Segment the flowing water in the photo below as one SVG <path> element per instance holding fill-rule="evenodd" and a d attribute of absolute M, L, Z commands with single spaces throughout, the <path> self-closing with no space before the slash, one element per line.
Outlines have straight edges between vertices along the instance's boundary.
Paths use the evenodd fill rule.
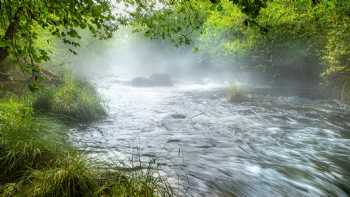
<path fill-rule="evenodd" d="M 98 89 L 108 105 L 110 115 L 104 120 L 87 126 L 83 126 L 72 130 L 71 139 L 77 147 L 87 152 L 90 157 L 107 161 L 129 159 L 135 152 L 144 160 L 157 159 L 162 171 L 168 176 L 175 188 L 180 188 L 181 193 L 186 196 L 350 196 L 350 108 L 333 100 L 313 100 L 294 97 L 282 97 L 263 95 L 257 95 L 245 102 L 237 103 L 229 103 L 225 98 L 224 85 L 206 84 L 184 84 L 171 87 L 142 88 L 132 87 L 112 78 L 106 78 L 97 83 Z"/>

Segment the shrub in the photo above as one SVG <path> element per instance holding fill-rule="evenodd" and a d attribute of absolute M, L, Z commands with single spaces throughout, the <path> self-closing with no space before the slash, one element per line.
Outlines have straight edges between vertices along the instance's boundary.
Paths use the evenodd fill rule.
<path fill-rule="evenodd" d="M 39 111 L 47 112 L 62 116 L 63 118 L 68 119 L 74 121 L 83 122 L 87 122 L 91 121 L 96 120 L 102 117 L 106 114 L 102 101 L 95 90 L 88 82 L 80 80 L 75 79 L 70 75 L 66 75 L 62 84 L 57 87 L 57 88 L 40 92 L 37 97 L 34 103 L 34 108 Z"/>

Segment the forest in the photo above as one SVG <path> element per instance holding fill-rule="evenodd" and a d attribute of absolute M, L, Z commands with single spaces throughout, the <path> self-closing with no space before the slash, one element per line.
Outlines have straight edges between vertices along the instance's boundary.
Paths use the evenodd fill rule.
<path fill-rule="evenodd" d="M 350 1 L 346 0 L 0 0 L 0 196 L 76 197 L 83 196 L 108 196 L 112 197 L 153 196 L 350 196 L 350 188 Z"/>

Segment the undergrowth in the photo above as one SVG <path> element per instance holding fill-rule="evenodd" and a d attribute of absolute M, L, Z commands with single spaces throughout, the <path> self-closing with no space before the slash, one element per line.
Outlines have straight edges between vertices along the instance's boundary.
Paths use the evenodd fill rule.
<path fill-rule="evenodd" d="M 133 171 L 123 170 L 117 166 L 110 166 L 106 169 L 99 168 L 73 148 L 70 144 L 66 142 L 66 128 L 61 122 L 51 116 L 46 116 L 41 113 L 38 116 L 32 106 L 33 98 L 26 98 L 24 99 L 14 99 L 0 100 L 0 196 L 51 197 L 78 197 L 83 196 L 124 197 L 143 196 L 147 197 L 160 196 L 173 196 L 173 192 L 164 179 L 159 176 L 155 176 L 158 168 L 153 165 Z M 58 105 L 60 102 L 54 103 Z"/>
<path fill-rule="evenodd" d="M 41 90 L 41 91 L 37 93 L 34 103 L 34 109 L 42 112 L 49 113 L 59 116 L 65 119 L 71 120 L 75 122 L 88 122 L 92 121 L 97 120 L 106 115 L 105 107 L 104 107 L 102 99 L 98 95 L 95 89 L 86 81 L 75 78 L 71 75 L 65 74 L 63 78 L 62 83 L 58 85 L 58 87 Z"/>
<path fill-rule="evenodd" d="M 33 110 L 29 103 L 24 100 L 18 101 L 10 99 L 6 101 L 0 101 L 0 182 L 16 180 L 25 174 L 28 169 L 38 169 L 50 163 L 65 151 L 68 151 L 68 146 L 64 141 L 63 133 L 57 129 L 63 128 L 59 124 L 50 119 L 34 117 Z"/>

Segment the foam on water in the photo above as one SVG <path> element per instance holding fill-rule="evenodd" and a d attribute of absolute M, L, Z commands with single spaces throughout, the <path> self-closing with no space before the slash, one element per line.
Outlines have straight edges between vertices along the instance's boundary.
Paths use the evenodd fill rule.
<path fill-rule="evenodd" d="M 133 155 L 140 156 L 144 162 L 156 158 L 160 165 L 163 173 L 170 177 L 172 183 L 184 196 L 348 196 L 350 191 L 350 140 L 349 107 L 336 101 L 314 100 L 292 97 L 257 96 L 245 102 L 232 104 L 226 101 L 224 89 L 229 83 L 218 83 L 207 81 L 200 83 L 178 83 L 172 87 L 137 88 L 109 78 L 97 82 L 100 92 L 108 104 L 109 117 L 100 122 L 72 130 L 71 139 L 76 146 L 86 151 L 91 158 L 109 161 L 129 160 Z"/>

